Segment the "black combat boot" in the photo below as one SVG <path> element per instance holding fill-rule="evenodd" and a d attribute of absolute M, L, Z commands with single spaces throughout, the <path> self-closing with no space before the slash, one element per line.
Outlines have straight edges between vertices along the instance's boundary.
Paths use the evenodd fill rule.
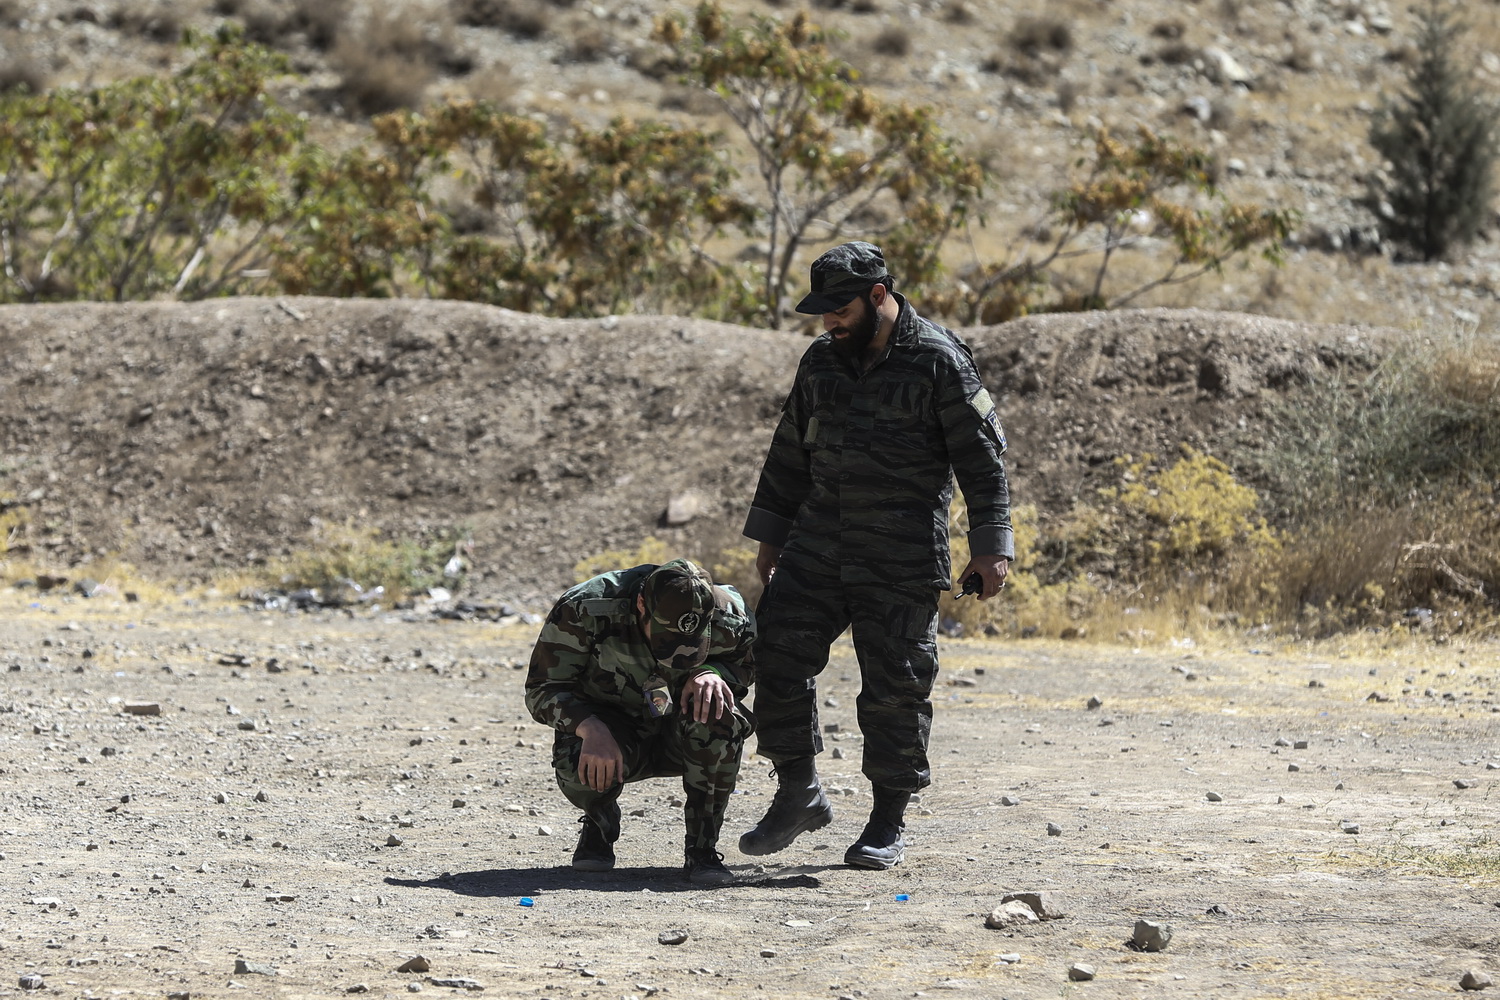
<path fill-rule="evenodd" d="M 858 839 L 846 852 L 845 863 L 855 867 L 877 870 L 889 869 L 904 860 L 904 812 L 912 793 L 877 787 L 873 791 L 874 803 L 869 821 Z"/>
<path fill-rule="evenodd" d="M 833 811 L 817 777 L 813 757 L 805 757 L 778 763 L 774 770 L 778 780 L 778 788 L 765 815 L 755 827 L 741 836 L 738 847 L 743 854 L 755 856 L 766 855 L 783 850 L 800 834 L 822 828 L 833 820 Z"/>
<path fill-rule="evenodd" d="M 718 887 L 735 883 L 738 878 L 723 864 L 723 855 L 716 850 L 711 848 L 687 848 L 685 852 L 685 871 L 687 879 L 691 884 L 703 887 Z"/>
<path fill-rule="evenodd" d="M 575 870 L 596 872 L 611 871 L 616 861 L 613 844 L 619 835 L 619 807 L 611 802 L 609 808 L 600 808 L 594 813 L 587 813 L 580 817 L 581 831 L 572 859 L 572 866 Z"/>

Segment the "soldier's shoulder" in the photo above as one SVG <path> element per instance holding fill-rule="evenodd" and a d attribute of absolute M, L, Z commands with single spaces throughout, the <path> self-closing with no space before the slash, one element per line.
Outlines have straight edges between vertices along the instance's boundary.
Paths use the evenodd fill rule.
<path fill-rule="evenodd" d="M 574 606 L 580 613 L 594 617 L 618 617 L 629 613 L 631 597 L 638 589 L 640 581 L 656 566 L 648 564 L 627 569 L 611 571 L 592 577 L 574 586 L 564 593 L 560 602 Z"/>
<path fill-rule="evenodd" d="M 744 598 L 734 586 L 721 584 L 713 587 L 715 602 L 714 619 L 715 625 L 737 631 L 755 629 L 754 619 Z"/>
<path fill-rule="evenodd" d="M 919 316 L 914 326 L 918 348 L 924 350 L 934 352 L 945 358 L 972 365 L 972 354 L 968 346 L 961 336 L 949 328 Z"/>

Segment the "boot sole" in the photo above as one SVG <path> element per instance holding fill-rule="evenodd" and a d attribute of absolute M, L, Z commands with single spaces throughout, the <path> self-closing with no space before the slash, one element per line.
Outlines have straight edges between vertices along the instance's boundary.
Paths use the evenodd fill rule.
<path fill-rule="evenodd" d="M 572 868 L 577 871 L 594 872 L 604 872 L 612 870 L 616 864 L 613 860 L 595 859 L 575 859 L 572 863 Z"/>
<path fill-rule="evenodd" d="M 831 805 L 798 826 L 785 841 L 771 846 L 750 841 L 753 831 L 742 836 L 739 842 L 739 850 L 744 854 L 751 856 L 763 856 L 776 853 L 790 846 L 800 834 L 816 831 L 830 824 L 834 818 Z"/>
<path fill-rule="evenodd" d="M 904 851 L 892 860 L 879 859 L 851 851 L 845 854 L 844 860 L 846 865 L 867 870 L 887 870 L 900 864 L 904 861 Z"/>

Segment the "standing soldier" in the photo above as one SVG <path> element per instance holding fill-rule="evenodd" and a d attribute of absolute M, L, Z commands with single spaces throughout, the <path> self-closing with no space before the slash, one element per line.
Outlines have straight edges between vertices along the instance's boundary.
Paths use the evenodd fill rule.
<path fill-rule="evenodd" d="M 717 886 L 735 881 L 716 848 L 726 806 L 735 787 L 743 743 L 754 727 L 741 703 L 755 677 L 750 652 L 757 630 L 740 594 L 731 586 L 714 586 L 706 570 L 685 559 L 677 559 L 658 566 L 648 564 L 597 576 L 566 591 L 553 607 L 535 645 L 526 684 L 526 704 L 534 719 L 556 729 L 553 765 L 564 797 L 584 812 L 572 866 L 583 871 L 607 871 L 615 865 L 614 843 L 620 835 L 619 797 L 625 783 L 653 777 L 683 776 L 686 875 L 694 885 Z"/>
<path fill-rule="evenodd" d="M 947 523 L 955 473 L 968 506 L 970 559 L 959 578 L 978 577 L 980 599 L 994 597 L 1004 585 L 1013 549 L 1002 427 L 967 347 L 955 334 L 920 317 L 895 286 L 878 246 L 854 241 L 829 250 L 811 265 L 811 290 L 796 311 L 822 316 L 825 332 L 805 351 L 769 450 L 743 534 L 760 542 L 757 568 L 767 588 L 756 612 L 762 636 L 756 653 L 758 752 L 773 762 L 779 785 L 765 817 L 738 842 L 743 853 L 762 856 L 785 849 L 800 833 L 825 827 L 834 815 L 816 774 L 814 758 L 823 748 L 818 722 L 815 679 L 827 664 L 830 644 L 850 624 L 862 679 L 856 714 L 864 738 L 863 771 L 873 785 L 873 808 L 868 824 L 844 857 L 847 865 L 884 870 L 904 860 L 904 811 L 912 794 L 931 783 L 927 755 L 937 663 L 936 635 L 938 594 L 951 586 Z"/>

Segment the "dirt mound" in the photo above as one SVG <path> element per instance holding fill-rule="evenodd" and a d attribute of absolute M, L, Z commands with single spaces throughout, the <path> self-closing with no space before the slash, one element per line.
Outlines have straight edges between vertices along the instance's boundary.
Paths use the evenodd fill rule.
<path fill-rule="evenodd" d="M 31 517 L 26 543 L 45 561 L 69 565 L 112 552 L 153 573 L 194 575 L 254 563 L 307 546 L 316 521 L 370 525 L 400 537 L 462 525 L 474 538 L 474 592 L 530 605 L 543 603 L 570 579 L 576 560 L 608 548 L 635 547 L 648 533 L 703 555 L 735 543 L 772 428 L 806 338 L 670 316 L 558 321 L 474 304 L 417 300 L 232 299 L 200 303 L 78 304 L 0 307 L 0 442 L 0 492 L 25 502 Z M 1216 452 L 1253 434 L 1268 395 L 1297 391 L 1327 366 L 1370 357 L 1381 335 L 1371 329 L 1307 325 L 1224 312 L 1148 310 L 1040 317 L 965 332 L 1008 428 L 1016 498 L 1056 510 L 1109 473 L 1114 456 L 1193 443 Z M 664 523 L 668 502 L 686 496 L 698 514 L 681 526 Z"/>

